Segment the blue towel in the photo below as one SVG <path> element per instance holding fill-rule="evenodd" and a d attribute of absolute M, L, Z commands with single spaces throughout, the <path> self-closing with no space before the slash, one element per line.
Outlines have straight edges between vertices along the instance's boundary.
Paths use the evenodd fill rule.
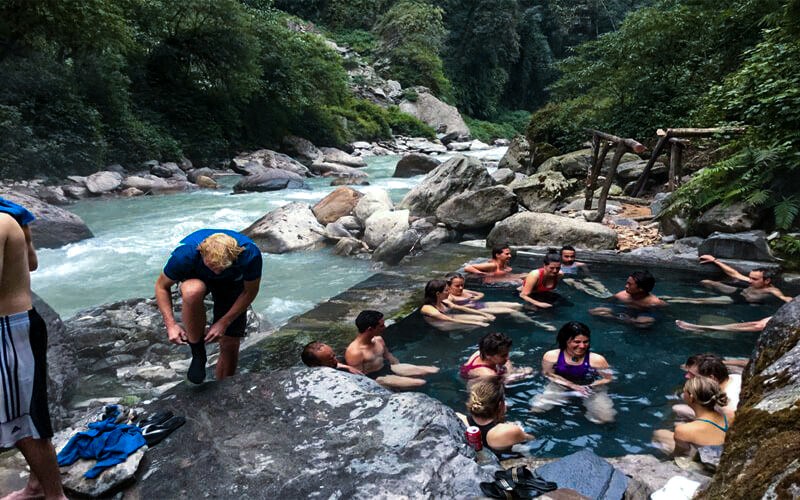
<path fill-rule="evenodd" d="M 1 197 L 0 198 L 0 212 L 9 214 L 16 219 L 20 226 L 24 226 L 35 220 L 35 216 L 24 207 Z"/>
<path fill-rule="evenodd" d="M 116 414 L 105 420 L 88 424 L 89 430 L 80 432 L 73 436 L 57 455 L 58 465 L 63 466 L 73 464 L 78 458 L 97 459 L 97 464 L 86 472 L 84 476 L 89 479 L 95 478 L 106 469 L 123 462 L 132 454 L 146 443 L 140 428 L 133 425 L 115 423 Z"/>

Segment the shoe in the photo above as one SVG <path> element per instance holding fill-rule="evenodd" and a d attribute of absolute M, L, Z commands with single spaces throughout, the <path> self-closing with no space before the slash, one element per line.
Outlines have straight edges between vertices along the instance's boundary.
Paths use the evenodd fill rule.
<path fill-rule="evenodd" d="M 536 473 L 530 471 L 525 465 L 506 470 L 500 470 L 495 472 L 495 478 L 512 482 L 517 486 L 529 489 L 535 489 L 543 493 L 555 490 L 559 487 L 555 482 L 547 481 L 543 479 Z"/>
<path fill-rule="evenodd" d="M 147 445 L 151 447 L 159 443 L 175 430 L 185 424 L 186 420 L 183 416 L 174 416 L 160 424 L 151 424 L 147 425 L 142 428 L 142 435 L 145 439 Z"/>
<path fill-rule="evenodd" d="M 163 423 L 169 419 L 174 415 L 172 411 L 166 410 L 168 411 L 160 411 L 149 415 L 141 420 L 137 425 L 141 428 L 150 425 L 154 424 L 158 425 Z"/>
<path fill-rule="evenodd" d="M 494 482 L 481 482 L 479 486 L 483 494 L 488 497 L 508 500 L 529 499 L 539 497 L 543 492 L 535 489 L 531 489 L 516 485 L 505 479 L 498 479 Z"/>
<path fill-rule="evenodd" d="M 195 343 L 189 343 L 192 355 L 192 359 L 187 373 L 187 377 L 189 381 L 195 384 L 200 384 L 206 379 L 206 366 L 207 358 L 204 341 L 202 341 Z"/>

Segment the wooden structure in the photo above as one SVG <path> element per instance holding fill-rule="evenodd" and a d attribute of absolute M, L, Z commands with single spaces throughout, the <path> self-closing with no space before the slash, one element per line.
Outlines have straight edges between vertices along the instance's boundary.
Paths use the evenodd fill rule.
<path fill-rule="evenodd" d="M 601 222 L 605 214 L 607 198 L 620 161 L 625 152 L 632 151 L 639 154 L 646 150 L 645 146 L 630 138 L 622 138 L 596 130 L 588 130 L 592 135 L 592 161 L 590 171 L 586 183 L 584 210 L 591 210 L 593 196 L 597 183 L 597 179 L 610 147 L 615 146 L 615 151 L 609 171 L 599 197 L 596 215 L 591 221 L 596 222 Z"/>

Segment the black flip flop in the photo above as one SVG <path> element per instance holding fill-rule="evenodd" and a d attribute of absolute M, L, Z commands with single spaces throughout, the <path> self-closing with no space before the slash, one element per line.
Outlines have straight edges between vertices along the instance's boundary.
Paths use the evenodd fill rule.
<path fill-rule="evenodd" d="M 504 479 L 512 482 L 516 485 L 529 489 L 535 489 L 541 492 L 555 491 L 558 487 L 557 483 L 544 480 L 538 474 L 530 471 L 525 465 L 506 470 L 497 470 L 494 475 L 496 479 Z"/>
<path fill-rule="evenodd" d="M 174 415 L 172 411 L 167 410 L 165 411 L 160 411 L 149 415 L 145 418 L 138 422 L 138 426 L 142 428 L 148 425 L 157 424 L 155 425 L 161 424 L 170 419 Z"/>
<path fill-rule="evenodd" d="M 511 482 L 504 479 L 498 479 L 494 482 L 481 482 L 479 486 L 483 494 L 487 497 L 508 500 L 522 500 L 534 498 L 539 496 L 543 493 L 535 489 L 530 489 L 515 485 Z"/>
<path fill-rule="evenodd" d="M 159 443 L 168 436 L 175 430 L 183 425 L 187 420 L 181 416 L 174 416 L 160 424 L 150 424 L 142 428 L 142 434 L 148 446 L 151 447 Z"/>

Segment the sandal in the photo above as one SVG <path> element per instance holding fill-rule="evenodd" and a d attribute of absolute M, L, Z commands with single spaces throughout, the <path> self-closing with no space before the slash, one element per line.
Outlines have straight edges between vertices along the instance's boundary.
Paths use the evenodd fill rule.
<path fill-rule="evenodd" d="M 173 417 L 173 412 L 168 410 L 154 413 L 150 415 L 138 422 L 138 427 L 142 428 L 148 425 L 154 424 L 158 425 L 163 423 L 172 417 Z"/>
<path fill-rule="evenodd" d="M 536 473 L 530 471 L 525 465 L 506 470 L 499 470 L 494 473 L 496 479 L 504 479 L 524 488 L 537 490 L 543 493 L 558 489 L 557 483 L 544 480 Z"/>
<path fill-rule="evenodd" d="M 543 493 L 535 489 L 529 489 L 521 486 L 517 486 L 505 479 L 501 478 L 493 482 L 481 482 L 479 486 L 483 494 L 487 497 L 508 500 L 521 500 L 534 498 L 539 496 Z"/>
<path fill-rule="evenodd" d="M 142 435 L 145 439 L 147 445 L 151 447 L 159 443 L 175 430 L 185 424 L 186 420 L 183 416 L 174 416 L 160 424 L 151 424 L 147 425 L 142 428 Z"/>

